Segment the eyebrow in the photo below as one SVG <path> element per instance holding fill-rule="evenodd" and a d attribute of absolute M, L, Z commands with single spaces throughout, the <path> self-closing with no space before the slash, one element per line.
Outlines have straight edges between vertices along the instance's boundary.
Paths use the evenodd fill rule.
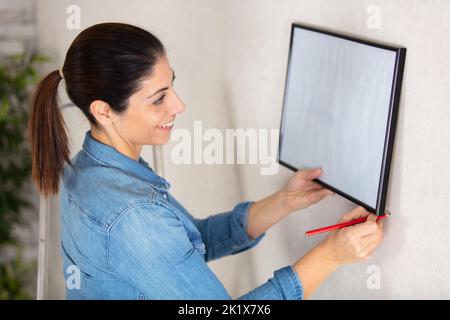
<path fill-rule="evenodd" d="M 170 87 L 165 87 L 158 89 L 158 90 L 146 98 L 148 99 L 152 97 L 160 92 L 168 89 Z M 172 69 L 173 74 L 172 81 L 172 83 L 175 79 L 176 78 L 174 70 Z"/>

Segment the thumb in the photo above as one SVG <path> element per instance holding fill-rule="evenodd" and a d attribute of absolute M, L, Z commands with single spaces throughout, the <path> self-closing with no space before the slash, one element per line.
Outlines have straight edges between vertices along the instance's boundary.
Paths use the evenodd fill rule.
<path fill-rule="evenodd" d="M 299 177 L 305 180 L 313 180 L 321 176 L 323 169 L 319 167 L 319 168 L 312 169 L 306 170 L 302 170 L 297 173 L 298 177 Z"/>
<path fill-rule="evenodd" d="M 341 222 L 347 222 L 352 220 L 369 216 L 370 213 L 363 207 L 361 206 L 359 206 L 357 207 L 351 211 L 350 211 L 343 215 L 340 221 Z"/>

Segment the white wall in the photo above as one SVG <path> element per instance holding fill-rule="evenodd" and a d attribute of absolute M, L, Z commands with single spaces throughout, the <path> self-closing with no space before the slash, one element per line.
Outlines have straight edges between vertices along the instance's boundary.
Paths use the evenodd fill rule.
<path fill-rule="evenodd" d="M 387 209 L 393 214 L 387 223 L 385 241 L 374 256 L 367 262 L 344 267 L 333 275 L 315 294 L 313 298 L 359 298 L 363 299 L 392 298 L 450 298 L 450 251 L 448 229 L 450 225 L 449 213 L 450 197 L 450 149 L 448 145 L 450 134 L 448 104 L 450 100 L 450 72 L 448 59 L 450 51 L 450 1 L 340 1 L 228 1 L 229 22 L 227 26 L 230 57 L 224 68 L 229 82 L 233 82 L 232 107 L 236 126 L 276 128 L 279 124 L 287 56 L 290 22 L 301 22 L 371 39 L 405 46 L 408 48 Z M 333 223 L 339 215 L 354 207 L 345 199 L 331 199 L 291 216 L 271 231 L 270 240 L 262 243 L 252 256 L 258 281 L 263 281 L 275 267 L 282 265 L 288 260 L 293 261 L 323 237 L 304 238 L 304 230 Z M 292 173 L 283 169 L 277 177 L 260 177 L 256 168 L 241 168 L 240 173 L 245 197 L 256 198 L 275 190 Z M 366 27 L 366 7 L 377 4 L 381 11 L 381 30 L 371 30 Z M 381 290 L 368 290 L 366 270 L 369 265 L 378 265 L 381 271 Z"/>
<path fill-rule="evenodd" d="M 301 22 L 357 36 L 404 46 L 408 48 L 387 208 L 393 214 L 386 223 L 385 240 L 374 256 L 367 262 L 345 266 L 334 274 L 316 293 L 313 298 L 375 299 L 382 298 L 450 298 L 449 218 L 450 192 L 450 148 L 446 147 L 450 138 L 450 114 L 448 110 L 450 72 L 448 58 L 450 50 L 450 0 L 427 0 L 368 1 L 354 0 L 288 0 L 166 1 L 128 1 L 112 3 L 104 0 L 86 1 L 66 1 L 46 0 L 38 3 L 39 47 L 54 53 L 60 64 L 70 43 L 79 31 L 65 28 L 66 8 L 69 4 L 79 4 L 82 15 L 82 29 L 92 24 L 107 21 L 121 21 L 139 25 L 156 34 L 168 48 L 170 61 L 177 74 L 175 87 L 187 106 L 185 113 L 178 117 L 177 126 L 192 129 L 194 120 L 202 120 L 204 127 L 231 128 L 278 128 L 280 122 L 291 22 Z M 292 215 L 268 232 L 266 239 L 252 251 L 220 260 L 210 264 L 234 297 L 267 280 L 275 269 L 292 263 L 324 237 L 303 237 L 305 230 L 333 223 L 343 213 L 353 208 L 353 204 L 337 196 Z M 256 200 L 278 190 L 293 172 L 282 167 L 276 176 L 260 176 L 260 166 L 252 165 L 172 165 L 169 155 L 173 143 L 164 147 L 166 178 L 171 182 L 174 194 L 194 215 L 201 217 L 230 208 L 242 200 Z M 75 111 L 65 114 L 74 142 L 73 153 L 79 149 L 84 131 L 79 129 L 80 118 Z M 381 271 L 381 290 L 367 289 L 367 267 L 377 264 Z M 366 8 L 377 4 L 381 11 L 381 29 L 368 29 Z"/>

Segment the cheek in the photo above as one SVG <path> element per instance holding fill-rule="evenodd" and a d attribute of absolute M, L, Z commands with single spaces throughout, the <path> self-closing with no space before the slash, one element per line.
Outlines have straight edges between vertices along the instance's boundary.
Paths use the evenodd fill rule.
<path fill-rule="evenodd" d="M 149 130 L 154 129 L 156 129 L 157 126 L 164 121 L 165 112 L 161 109 L 157 109 L 159 110 L 154 110 L 150 112 L 146 113 L 145 118 L 146 126 Z"/>
<path fill-rule="evenodd" d="M 145 116 L 145 123 L 142 129 L 141 133 L 145 133 L 145 136 L 150 139 L 164 134 L 164 131 L 161 130 L 156 127 L 165 120 L 165 113 L 163 112 L 151 112 Z"/>
<path fill-rule="evenodd" d="M 154 128 L 162 122 L 165 114 L 163 109 L 156 108 L 150 105 L 141 108 L 140 112 L 136 112 L 133 116 L 133 122 L 137 130 L 141 130 L 141 133 Z"/>
<path fill-rule="evenodd" d="M 155 137 L 160 136 L 163 132 L 156 127 L 164 120 L 164 113 L 159 112 L 159 110 L 151 110 L 151 106 L 149 106 L 148 109 L 141 110 L 140 112 L 128 113 L 125 121 L 122 121 L 121 126 L 121 130 L 126 132 L 126 134 L 133 143 L 140 144 L 151 144 Z"/>

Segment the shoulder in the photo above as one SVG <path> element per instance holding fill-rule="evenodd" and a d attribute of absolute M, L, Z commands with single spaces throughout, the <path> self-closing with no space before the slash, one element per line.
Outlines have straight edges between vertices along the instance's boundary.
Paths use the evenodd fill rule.
<path fill-rule="evenodd" d="M 175 212 L 161 201 L 156 200 L 141 203 L 131 206 L 121 213 L 108 230 L 108 248 L 109 254 L 118 257 L 126 255 L 130 258 L 141 259 L 147 261 L 158 261 L 163 260 L 177 263 L 184 259 L 193 249 L 192 245 L 185 230 L 184 225 Z"/>
<path fill-rule="evenodd" d="M 156 190 L 151 185 L 151 184 L 117 168 L 101 164 L 100 162 L 92 160 L 85 152 L 81 151 L 72 159 L 72 167 L 66 163 L 62 177 L 60 198 L 62 202 L 70 203 L 73 206 L 86 213 L 99 225 L 106 230 L 119 218 L 121 214 L 141 204 L 150 203 L 157 198 Z"/>
<path fill-rule="evenodd" d="M 168 231 L 167 235 L 171 235 L 176 229 L 180 228 L 184 229 L 184 225 L 173 208 L 162 201 L 158 199 L 154 198 L 155 199 L 139 202 L 131 205 L 121 212 L 120 214 L 110 226 L 108 230 L 110 234 L 132 235 L 137 231 L 141 231 L 145 232 L 145 236 L 157 237 L 164 231 Z"/>

